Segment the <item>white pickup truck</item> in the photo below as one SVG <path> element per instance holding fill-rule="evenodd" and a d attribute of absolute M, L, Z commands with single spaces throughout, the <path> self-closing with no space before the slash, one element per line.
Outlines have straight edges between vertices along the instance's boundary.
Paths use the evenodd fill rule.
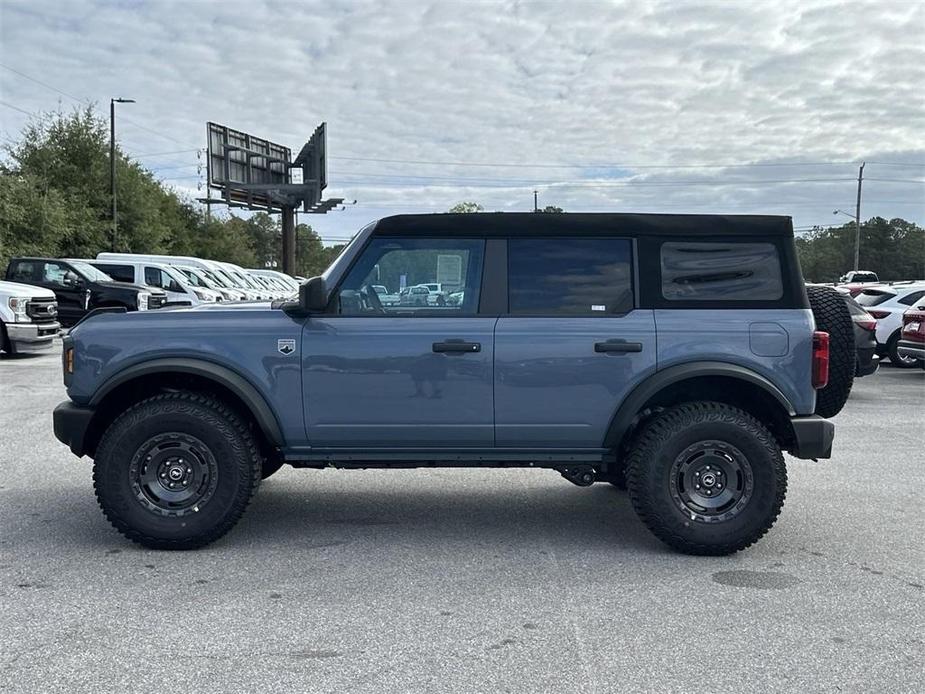
<path fill-rule="evenodd" d="M 5 281 L 0 281 L 0 350 L 10 354 L 37 352 L 51 348 L 55 336 L 61 328 L 57 318 L 57 300 L 53 291 L 41 287 Z"/>

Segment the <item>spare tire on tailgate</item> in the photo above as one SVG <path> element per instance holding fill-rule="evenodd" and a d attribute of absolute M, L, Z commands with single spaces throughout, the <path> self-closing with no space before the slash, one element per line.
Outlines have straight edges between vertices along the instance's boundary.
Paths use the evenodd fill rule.
<path fill-rule="evenodd" d="M 830 353 L 828 385 L 817 392 L 815 413 L 823 417 L 832 417 L 841 411 L 849 396 L 853 383 L 855 369 L 856 355 L 852 320 L 844 298 L 834 288 L 823 286 L 807 286 L 806 289 L 817 330 L 828 332 L 830 339 L 829 345 Z"/>

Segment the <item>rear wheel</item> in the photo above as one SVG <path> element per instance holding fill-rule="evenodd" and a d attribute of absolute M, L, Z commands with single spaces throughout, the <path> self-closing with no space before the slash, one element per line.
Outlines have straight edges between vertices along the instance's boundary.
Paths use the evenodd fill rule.
<path fill-rule="evenodd" d="M 817 330 L 828 332 L 830 337 L 829 348 L 829 380 L 825 387 L 817 391 L 815 413 L 823 417 L 832 417 L 840 412 L 846 403 L 852 388 L 857 357 L 853 331 L 853 323 L 845 301 L 841 294 L 831 287 L 817 286 L 807 286 L 806 290 L 815 321 Z"/>
<path fill-rule="evenodd" d="M 247 424 L 221 401 L 208 395 L 181 392 L 158 395 L 139 402 L 116 419 L 105 432 L 98 447 L 94 463 L 94 484 L 98 501 L 105 515 L 117 530 L 133 541 L 153 549 L 190 549 L 204 546 L 225 534 L 239 519 L 260 483 L 262 463 L 256 444 Z"/>
<path fill-rule="evenodd" d="M 898 343 L 900 339 L 900 331 L 896 331 L 890 338 L 887 344 L 887 351 L 891 364 L 899 368 L 913 368 L 922 365 L 922 361 L 913 357 L 909 357 L 901 355 L 898 350 Z"/>
<path fill-rule="evenodd" d="M 631 500 L 638 515 L 651 531 L 665 543 L 681 552 L 698 555 L 725 555 L 744 549 L 762 537 L 773 525 L 782 507 L 786 491 L 786 467 L 778 444 L 765 426 L 743 411 L 723 403 L 699 402 L 680 405 L 665 411 L 647 424 L 637 439 L 627 462 L 627 483 Z"/>

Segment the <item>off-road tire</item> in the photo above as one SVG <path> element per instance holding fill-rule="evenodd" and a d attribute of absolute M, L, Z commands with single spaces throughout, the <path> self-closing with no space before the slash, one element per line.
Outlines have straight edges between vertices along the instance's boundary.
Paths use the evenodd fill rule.
<path fill-rule="evenodd" d="M 263 461 L 249 426 L 237 413 L 218 398 L 201 393 L 175 392 L 153 396 L 134 405 L 113 421 L 103 435 L 97 449 L 94 463 L 93 480 L 98 503 L 111 524 L 128 539 L 151 549 L 194 549 L 207 545 L 227 533 L 240 518 L 260 483 Z M 215 477 L 214 490 L 205 502 L 181 516 L 170 516 L 146 506 L 132 484 L 130 471 L 136 456 L 155 437 L 174 433 L 194 438 L 204 445 L 214 467 Z"/>
<path fill-rule="evenodd" d="M 853 323 L 844 298 L 834 288 L 821 286 L 807 286 L 806 291 L 814 317 L 817 330 L 829 333 L 829 377 L 827 385 L 817 392 L 815 413 L 826 418 L 832 417 L 839 413 L 846 403 L 852 388 L 857 358 L 853 329 Z"/>
<path fill-rule="evenodd" d="M 10 355 L 14 355 L 15 353 L 12 346 L 12 342 L 9 340 L 5 326 L 0 322 L 0 352 L 4 352 Z"/>
<path fill-rule="evenodd" d="M 730 405 L 712 402 L 692 402 L 667 409 L 644 425 L 627 460 L 627 483 L 631 502 L 641 520 L 658 538 L 676 550 L 693 555 L 727 555 L 748 547 L 764 535 L 776 521 L 785 499 L 787 480 L 786 467 L 779 445 L 769 431 L 751 415 Z M 689 510 L 673 494 L 672 471 L 677 463 L 690 449 L 707 442 L 716 442 L 733 450 L 746 461 L 751 480 L 750 494 L 742 507 L 730 517 L 716 520 L 706 520 Z"/>
<path fill-rule="evenodd" d="M 888 340 L 886 348 L 886 352 L 893 366 L 899 368 L 921 368 L 923 364 L 922 360 L 915 359 L 911 360 L 902 358 L 898 351 L 898 345 L 901 335 L 901 330 L 897 330 Z"/>

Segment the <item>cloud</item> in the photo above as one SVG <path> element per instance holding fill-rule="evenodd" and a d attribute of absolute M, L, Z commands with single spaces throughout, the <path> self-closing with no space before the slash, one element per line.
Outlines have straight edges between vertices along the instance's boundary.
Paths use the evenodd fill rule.
<path fill-rule="evenodd" d="M 139 103 L 120 109 L 119 136 L 129 154 L 188 151 L 140 158 L 162 178 L 196 195 L 196 148 L 204 145 L 206 120 L 214 120 L 299 148 L 320 120 L 329 122 L 329 194 L 359 200 L 355 209 L 310 219 L 327 237 L 345 237 L 370 219 L 397 211 L 442 210 L 463 199 L 477 200 L 488 209 L 530 209 L 535 188 L 542 202 L 574 210 L 757 212 L 792 215 L 797 225 L 834 222 L 832 208 L 853 206 L 858 161 L 923 164 L 925 56 L 920 38 L 925 27 L 925 5 L 907 2 L 815 2 L 786 0 L 772 3 L 678 2 L 547 3 L 349 2 L 73 2 L 65 14 L 53 0 L 9 0 L 0 7 L 1 62 L 71 94 L 104 103 L 112 96 L 134 97 Z M 867 166 L 862 214 L 925 220 L 925 166 Z M 2 100 L 28 111 L 71 106 L 72 100 L 0 68 Z M 3 136 L 13 137 L 26 116 L 1 106 Z M 693 168 L 701 165 L 767 164 L 761 167 Z M 545 166 L 473 166 L 459 163 L 541 164 Z M 433 165 L 357 159 L 441 162 Z"/>

